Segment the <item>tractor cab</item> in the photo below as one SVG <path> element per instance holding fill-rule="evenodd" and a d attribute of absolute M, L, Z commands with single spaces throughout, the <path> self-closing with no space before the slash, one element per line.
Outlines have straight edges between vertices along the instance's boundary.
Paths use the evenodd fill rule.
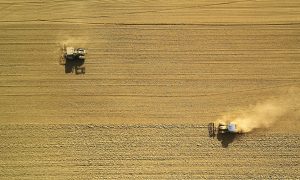
<path fill-rule="evenodd" d="M 86 50 L 82 48 L 78 48 L 77 51 L 77 53 L 81 55 L 85 55 L 86 54 Z"/>

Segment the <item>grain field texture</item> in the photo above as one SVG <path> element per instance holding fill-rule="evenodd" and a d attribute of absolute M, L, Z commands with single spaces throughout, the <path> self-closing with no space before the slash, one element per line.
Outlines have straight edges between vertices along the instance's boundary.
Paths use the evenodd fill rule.
<path fill-rule="evenodd" d="M 217 139 L 209 138 L 206 125 L 227 113 L 246 109 L 251 105 L 262 102 L 271 97 L 275 98 L 291 89 L 300 89 L 300 4 L 298 0 L 279 1 L 275 0 L 188 0 L 184 1 L 174 0 L 132 0 L 116 1 L 101 0 L 71 1 L 20 0 L 8 1 L 0 0 L 0 175 L 0 179 L 193 179 L 273 178 L 286 179 L 299 179 L 299 117 L 286 117 L 274 128 L 264 131 L 259 131 L 230 138 Z M 65 67 L 57 64 L 62 52 L 61 48 L 64 43 L 72 46 L 87 48 L 86 75 L 65 74 Z M 299 106 L 293 109 L 299 111 Z"/>
<path fill-rule="evenodd" d="M 1 125 L 1 129 L 0 179 L 7 179 L 17 178 L 28 179 L 155 179 L 247 179 L 251 178 L 272 179 L 276 178 L 280 179 L 299 178 L 299 134 L 294 135 L 267 133 L 246 134 L 236 138 L 234 142 L 230 144 L 230 148 L 220 148 L 220 141 L 212 140 L 207 135 L 206 124 L 200 125 L 136 125 L 132 126 L 102 125 Z"/>

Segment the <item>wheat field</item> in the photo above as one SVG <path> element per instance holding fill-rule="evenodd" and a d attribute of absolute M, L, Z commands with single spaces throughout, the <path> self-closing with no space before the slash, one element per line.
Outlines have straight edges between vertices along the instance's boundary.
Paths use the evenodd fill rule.
<path fill-rule="evenodd" d="M 213 138 L 208 137 L 207 124 L 216 120 L 226 113 L 246 109 L 250 106 L 269 98 L 278 96 L 291 88 L 300 88 L 300 2 L 296 0 L 281 1 L 269 0 L 257 0 L 231 1 L 227 0 L 201 1 L 157 0 L 149 1 L 123 0 L 52 1 L 28 0 L 0 1 L 0 179 L 205 179 L 262 178 L 299 179 L 299 116 L 290 124 L 287 118 L 282 120 L 286 125 L 233 137 Z M 65 74 L 65 66 L 59 65 L 62 45 L 87 48 L 86 75 Z"/>

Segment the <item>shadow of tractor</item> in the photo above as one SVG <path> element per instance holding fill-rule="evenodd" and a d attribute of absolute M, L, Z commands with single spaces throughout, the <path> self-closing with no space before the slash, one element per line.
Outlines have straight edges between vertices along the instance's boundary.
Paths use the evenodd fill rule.
<path fill-rule="evenodd" d="M 229 145 L 231 143 L 240 135 L 236 133 L 218 133 L 217 135 L 217 139 L 221 142 L 222 146 L 222 147 L 227 148 Z"/>
<path fill-rule="evenodd" d="M 66 59 L 65 64 L 65 73 L 70 73 L 81 74 L 85 74 L 85 64 L 84 66 L 85 60 L 79 59 L 74 60 Z"/>
<path fill-rule="evenodd" d="M 225 132 L 220 129 L 219 130 L 219 126 L 216 126 L 215 123 L 209 123 L 208 126 L 209 137 L 213 138 L 217 137 L 217 140 L 221 142 L 223 148 L 227 148 L 232 142 L 243 135 L 244 134 L 232 132 L 226 131 Z"/>

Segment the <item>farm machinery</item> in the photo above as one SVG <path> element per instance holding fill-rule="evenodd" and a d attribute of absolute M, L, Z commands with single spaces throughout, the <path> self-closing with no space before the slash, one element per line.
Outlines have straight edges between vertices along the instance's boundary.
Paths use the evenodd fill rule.
<path fill-rule="evenodd" d="M 209 123 L 208 126 L 209 136 L 212 137 L 213 137 L 218 134 L 225 134 L 229 133 L 232 134 L 240 132 L 238 130 L 237 124 L 232 122 L 226 123 L 222 123 L 222 122 L 217 124 L 215 123 Z"/>
<path fill-rule="evenodd" d="M 87 54 L 85 49 L 81 48 L 67 47 L 65 44 L 62 49 L 63 52 L 61 57 L 60 60 L 59 64 L 65 66 L 65 73 L 71 73 L 75 72 L 75 74 L 85 74 L 85 62 L 86 54 Z"/>

